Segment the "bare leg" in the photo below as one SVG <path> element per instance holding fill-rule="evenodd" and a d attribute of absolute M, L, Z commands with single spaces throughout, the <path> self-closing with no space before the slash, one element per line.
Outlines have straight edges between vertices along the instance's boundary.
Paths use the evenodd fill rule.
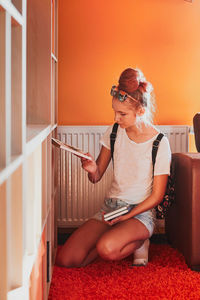
<path fill-rule="evenodd" d="M 85 259 L 81 264 L 80 267 L 83 267 L 89 264 L 93 261 L 98 257 L 98 253 L 96 247 L 94 248 L 90 251 Z"/>
<path fill-rule="evenodd" d="M 97 250 L 100 256 L 105 259 L 110 260 L 120 260 L 124 258 L 133 253 L 136 249 L 140 247 L 147 238 L 149 238 L 149 232 L 145 226 L 137 219 L 129 219 L 129 220 L 119 223 L 114 226 L 108 231 L 103 234 L 99 240 L 97 244 Z"/>
<path fill-rule="evenodd" d="M 94 219 L 90 219 L 74 232 L 73 233 L 66 242 L 59 253 L 58 252 L 56 263 L 61 266 L 70 267 L 78 267 L 86 265 L 95 259 L 98 255 L 96 248 L 96 244 L 98 240 L 102 235 L 104 233 L 110 229 L 110 226 L 100 221 Z"/>

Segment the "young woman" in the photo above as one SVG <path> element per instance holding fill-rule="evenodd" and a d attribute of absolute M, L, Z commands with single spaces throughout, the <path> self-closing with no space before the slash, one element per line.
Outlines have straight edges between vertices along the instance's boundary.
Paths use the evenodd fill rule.
<path fill-rule="evenodd" d="M 122 72 L 117 86 L 113 86 L 111 90 L 112 100 L 112 105 L 115 116 L 115 122 L 119 123 L 114 150 L 114 174 L 112 184 L 102 209 L 73 233 L 62 248 L 57 257 L 57 264 L 66 267 L 78 267 L 85 266 L 94 260 L 98 255 L 107 260 L 120 260 L 134 253 L 133 265 L 146 265 L 148 261 L 148 255 L 149 239 L 153 233 L 154 227 L 154 219 L 153 208 L 160 203 L 164 195 L 168 176 L 170 172 L 171 153 L 168 140 L 165 136 L 161 141 L 158 149 L 154 172 L 154 178 L 152 175 L 153 171 L 152 166 L 152 144 L 159 132 L 152 124 L 151 120 L 153 107 L 151 94 L 152 90 L 151 84 L 147 82 L 140 70 L 129 68 Z M 112 130 L 111 125 L 101 139 L 102 148 L 96 162 L 93 160 L 81 159 L 83 169 L 88 172 L 88 177 L 91 182 L 96 183 L 101 179 L 111 159 L 110 140 L 110 134 Z M 104 221 L 102 210 L 119 207 L 130 203 L 133 207 L 131 211 L 110 221 Z"/>

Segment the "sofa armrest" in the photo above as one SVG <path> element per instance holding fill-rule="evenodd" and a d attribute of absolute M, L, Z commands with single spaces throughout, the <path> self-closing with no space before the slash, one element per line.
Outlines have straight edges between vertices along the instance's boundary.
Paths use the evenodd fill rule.
<path fill-rule="evenodd" d="M 189 266 L 192 267 L 196 265 L 200 265 L 200 192 L 200 153 L 174 153 L 172 157 L 175 168 L 175 202 L 170 208 L 165 221 L 165 231 L 170 243 L 182 252 Z"/>

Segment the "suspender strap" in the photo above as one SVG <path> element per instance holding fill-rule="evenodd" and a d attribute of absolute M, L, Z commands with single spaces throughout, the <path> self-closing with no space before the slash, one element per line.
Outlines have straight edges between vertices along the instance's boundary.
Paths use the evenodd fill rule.
<path fill-rule="evenodd" d="M 118 123 L 115 123 L 113 126 L 112 131 L 110 135 L 110 140 L 111 154 L 112 159 L 113 159 L 114 147 L 114 145 L 116 137 L 118 127 Z"/>
<path fill-rule="evenodd" d="M 160 142 L 164 135 L 165 134 L 159 133 L 155 140 L 154 140 L 152 148 L 152 155 L 153 171 L 153 175 L 154 173 L 154 169 L 156 158 L 157 153 L 159 145 Z"/>

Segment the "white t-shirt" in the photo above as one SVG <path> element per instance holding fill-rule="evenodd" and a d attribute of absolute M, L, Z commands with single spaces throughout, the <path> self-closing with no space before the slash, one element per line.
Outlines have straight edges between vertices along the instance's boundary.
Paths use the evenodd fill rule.
<path fill-rule="evenodd" d="M 146 142 L 141 143 L 137 143 L 129 139 L 125 129 L 124 129 L 119 126 L 117 132 L 114 148 L 114 175 L 111 187 L 107 194 L 107 197 L 112 198 L 119 198 L 131 204 L 136 204 L 143 201 L 151 194 L 153 181 L 152 180 L 152 145 L 158 134 Z M 164 136 L 160 142 L 156 158 L 154 171 L 154 175 L 170 174 L 171 152 L 168 139 Z M 110 149 L 110 135 L 113 126 L 110 126 L 101 138 L 100 143 L 107 148 Z"/>

